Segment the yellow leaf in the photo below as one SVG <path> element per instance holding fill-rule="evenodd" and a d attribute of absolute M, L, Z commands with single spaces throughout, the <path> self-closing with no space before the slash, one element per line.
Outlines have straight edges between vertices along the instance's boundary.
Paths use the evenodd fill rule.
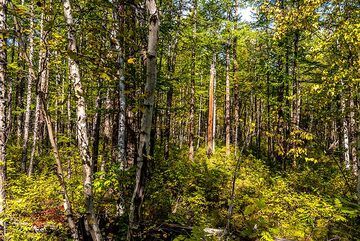
<path fill-rule="evenodd" d="M 129 58 L 127 61 L 128 64 L 135 64 L 135 58 Z"/>

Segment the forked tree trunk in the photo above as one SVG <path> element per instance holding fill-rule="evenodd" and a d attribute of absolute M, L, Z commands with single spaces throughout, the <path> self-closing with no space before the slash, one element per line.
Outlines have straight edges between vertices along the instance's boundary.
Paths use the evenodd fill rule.
<path fill-rule="evenodd" d="M 86 218 L 89 225 L 90 233 L 94 241 L 98 241 L 102 240 L 102 237 L 97 218 L 95 214 L 93 196 L 92 182 L 93 180 L 93 173 L 92 169 L 93 165 L 90 155 L 88 132 L 86 120 L 86 108 L 84 94 L 80 77 L 80 72 L 78 64 L 70 54 L 69 59 L 69 76 L 73 83 L 76 100 L 76 111 L 77 119 L 76 121 L 79 151 L 82 160 L 84 173 L 84 180 L 83 180 L 85 200 Z M 71 9 L 70 0 L 63 0 L 64 14 L 68 29 L 68 49 L 74 56 L 77 52 L 76 42 L 74 24 Z"/>
<path fill-rule="evenodd" d="M 39 135 L 40 123 L 41 107 L 40 92 L 44 92 L 48 81 L 46 73 L 47 69 L 47 62 L 46 53 L 43 40 L 44 36 L 44 30 L 43 26 L 44 18 L 44 13 L 42 13 L 40 23 L 40 40 L 39 61 L 38 71 L 39 75 L 39 82 L 37 86 L 37 91 L 35 113 L 35 117 L 33 133 L 33 141 L 28 170 L 28 175 L 31 176 L 33 172 L 35 154 Z M 31 75 L 35 76 L 33 69 L 29 69 Z M 31 61 L 29 58 L 29 62 Z"/>
<path fill-rule="evenodd" d="M 150 150 L 150 140 L 152 120 L 154 101 L 155 95 L 154 97 L 157 74 L 157 61 L 156 57 L 157 53 L 158 35 L 160 24 L 159 15 L 155 0 L 147 0 L 146 4 L 149 15 L 148 43 L 146 65 L 146 77 L 145 94 L 143 106 L 144 109 L 141 122 L 141 127 L 139 144 L 137 161 L 136 182 L 130 205 L 129 216 L 129 227 L 127 237 L 128 241 L 132 239 L 134 229 L 136 228 L 140 219 L 142 202 L 144 197 L 144 191 L 148 166 Z"/>

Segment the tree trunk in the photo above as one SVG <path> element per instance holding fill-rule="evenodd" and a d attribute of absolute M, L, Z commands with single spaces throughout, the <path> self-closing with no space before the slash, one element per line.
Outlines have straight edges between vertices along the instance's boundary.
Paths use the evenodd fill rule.
<path fill-rule="evenodd" d="M 124 20 L 122 16 L 124 15 L 124 6 L 116 3 L 116 8 L 114 12 L 115 28 L 113 32 L 115 45 L 115 49 L 117 53 L 117 57 L 118 67 L 117 72 L 118 78 L 119 100 L 119 112 L 118 135 L 118 163 L 122 169 L 127 167 L 126 146 L 126 103 L 125 88 L 124 51 L 125 46 L 124 39 L 122 36 L 124 33 L 123 24 L 124 26 Z"/>
<path fill-rule="evenodd" d="M 164 155 L 164 159 L 167 160 L 168 160 L 169 156 L 169 146 L 170 140 L 171 122 L 171 110 L 173 94 L 173 86 L 171 85 L 168 90 L 167 93 L 167 100 L 166 111 L 165 130 L 165 138 Z"/>
<path fill-rule="evenodd" d="M 349 133 L 347 116 L 346 111 L 346 101 L 345 94 L 344 92 L 340 98 L 340 104 L 342 120 L 341 119 L 342 129 L 342 134 L 343 154 L 345 166 L 346 170 L 350 170 L 351 166 L 350 159 L 349 137 Z M 342 84 L 343 85 L 344 85 L 343 81 Z"/>
<path fill-rule="evenodd" d="M 155 90 L 157 74 L 157 59 L 156 59 L 158 39 L 158 35 L 160 24 L 159 14 L 155 0 L 147 0 L 146 4 L 149 15 L 148 22 L 149 20 L 148 44 L 146 64 L 146 80 L 144 101 L 143 106 L 144 110 L 141 122 L 141 128 L 137 161 L 136 182 L 130 205 L 129 216 L 129 227 L 127 237 L 128 241 L 132 239 L 134 230 L 137 226 L 140 219 L 142 201 L 143 203 L 145 185 L 150 151 L 150 140 L 152 119 L 155 94 Z"/>
<path fill-rule="evenodd" d="M 230 120 L 230 40 L 227 41 L 226 52 L 226 87 L 225 106 L 225 119 L 226 145 L 226 155 L 230 155 L 230 123 L 231 125 Z"/>
<path fill-rule="evenodd" d="M 3 235 L 5 235 L 5 229 L 6 231 L 5 223 L 3 219 L 3 214 L 5 210 L 6 200 L 6 161 L 5 157 L 6 151 L 6 99 L 5 95 L 6 89 L 6 83 L 5 85 L 6 76 L 7 54 L 6 49 L 7 47 L 5 34 L 7 30 L 6 25 L 6 10 L 7 0 L 0 0 L 0 32 L 2 33 L 0 36 L 0 213 L 1 217 L 0 220 L 0 224 L 3 228 Z"/>
<path fill-rule="evenodd" d="M 238 147 L 239 127 L 239 86 L 238 73 L 239 65 L 238 67 L 237 52 L 237 37 L 236 34 L 233 40 L 233 72 L 234 90 L 233 88 L 234 96 L 233 102 L 234 108 L 234 124 L 233 141 L 235 149 L 235 155 L 237 152 Z M 235 16 L 234 31 L 237 31 L 238 27 L 237 23 L 239 20 L 239 7 L 238 0 L 236 0 L 235 3 Z"/>
<path fill-rule="evenodd" d="M 212 155 L 214 146 L 213 142 L 214 134 L 214 113 L 215 115 L 214 97 L 215 73 L 216 69 L 215 71 L 216 54 L 213 54 L 213 57 L 210 69 L 210 73 L 209 94 L 208 115 L 207 145 L 207 155 L 210 156 Z"/>
<path fill-rule="evenodd" d="M 26 170 L 27 154 L 28 139 L 29 135 L 30 117 L 31 112 L 30 110 L 31 106 L 32 88 L 32 84 L 34 80 L 33 72 L 33 67 L 34 45 L 34 9 L 33 2 L 32 0 L 30 7 L 30 32 L 28 42 L 29 40 L 29 49 L 28 76 L 27 93 L 26 104 L 25 116 L 24 125 L 23 145 L 22 152 L 22 162 L 21 167 L 23 172 L 27 171 Z"/>
<path fill-rule="evenodd" d="M 93 126 L 92 137 L 93 142 L 92 145 L 92 153 L 93 171 L 94 173 L 98 171 L 98 159 L 99 149 L 100 135 L 100 131 L 101 111 L 102 104 L 101 91 L 101 84 L 99 79 L 98 87 L 98 91 L 96 99 L 95 108 L 95 113 Z"/>
<path fill-rule="evenodd" d="M 195 51 L 196 47 L 196 38 L 197 24 L 196 20 L 197 16 L 197 0 L 194 0 L 193 3 L 193 40 L 192 38 L 193 44 L 191 54 L 191 71 L 190 102 L 190 106 L 189 127 L 189 158 L 192 162 L 194 159 L 194 138 L 195 116 L 195 81 L 196 55 Z"/>
<path fill-rule="evenodd" d="M 86 108 L 84 94 L 80 77 L 80 73 L 78 64 L 70 54 L 69 59 L 70 79 L 72 80 L 76 99 L 77 128 L 79 152 L 83 163 L 84 177 L 83 183 L 84 187 L 86 218 L 89 225 L 91 237 L 94 241 L 98 241 L 102 240 L 102 237 L 97 218 L 95 214 L 93 198 L 93 193 L 92 184 L 93 174 L 92 170 L 93 164 L 91 157 L 90 158 L 88 132 L 86 120 Z M 63 0 L 64 14 L 68 29 L 68 50 L 72 55 L 76 55 L 77 50 L 74 25 L 71 10 L 70 0 Z"/>
<path fill-rule="evenodd" d="M 353 96 L 351 94 L 350 99 L 350 104 L 349 102 L 350 111 L 349 119 L 350 139 L 350 152 L 353 170 L 354 175 L 359 175 L 358 171 L 357 150 L 357 138 L 356 134 L 357 132 L 357 128 L 355 114 L 355 108 Z"/>
<path fill-rule="evenodd" d="M 33 133 L 33 139 L 32 148 L 31 152 L 29 165 L 28 170 L 28 175 L 31 176 L 33 172 L 35 154 L 37 145 L 37 141 L 39 137 L 40 123 L 41 107 L 40 92 L 45 92 L 45 86 L 47 85 L 47 81 L 48 81 L 46 73 L 47 67 L 47 55 L 45 49 L 43 40 L 44 36 L 44 30 L 43 26 L 44 18 L 44 13 L 41 14 L 40 27 L 40 40 L 39 61 L 38 71 L 39 75 L 39 82 L 36 88 L 37 95 L 36 100 L 35 117 Z M 33 72 L 34 79 L 35 75 L 32 69 L 28 68 L 30 69 L 28 70 Z"/>
<path fill-rule="evenodd" d="M 57 167 L 57 176 L 61 187 L 61 191 L 64 201 L 64 205 L 63 203 L 65 215 L 67 219 L 71 233 L 72 238 L 75 240 L 79 240 L 78 232 L 76 224 L 74 220 L 74 217 L 71 205 L 66 187 L 66 184 L 64 178 L 64 174 L 60 157 L 57 144 L 56 139 L 54 135 L 53 129 L 50 117 L 46 108 L 44 93 L 40 93 L 40 97 L 42 106 L 43 106 L 42 110 L 44 115 L 47 128 L 48 134 L 49 139 L 52 147 Z"/>

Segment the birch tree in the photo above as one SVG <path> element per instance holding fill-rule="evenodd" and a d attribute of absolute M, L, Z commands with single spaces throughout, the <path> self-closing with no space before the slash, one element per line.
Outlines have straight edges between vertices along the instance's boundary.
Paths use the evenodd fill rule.
<path fill-rule="evenodd" d="M 6 153 L 6 118 L 5 120 L 6 112 L 6 95 L 5 97 L 6 85 L 5 83 L 6 79 L 6 67 L 7 63 L 6 40 L 6 33 L 7 29 L 6 24 L 6 12 L 7 0 L 0 0 L 0 216 L 4 213 L 5 209 L 6 197 L 6 161 L 5 157 Z M 5 235 L 5 223 L 1 218 L 0 225 L 3 226 L 3 232 Z"/>
<path fill-rule="evenodd" d="M 157 58 L 156 60 L 157 53 L 158 35 L 160 24 L 159 14 L 155 0 L 147 0 L 146 5 L 149 16 L 148 17 L 148 43 L 146 57 L 146 81 L 143 106 L 143 115 L 141 121 L 141 127 L 138 151 L 136 175 L 136 182 L 130 205 L 129 216 L 129 227 L 127 237 L 128 241 L 132 239 L 133 231 L 137 226 L 140 219 L 141 211 L 141 207 L 144 197 L 144 193 L 146 178 L 148 170 L 148 162 L 151 161 L 150 152 L 150 140 L 152 120 L 154 104 L 156 79 L 157 77 Z"/>
<path fill-rule="evenodd" d="M 70 0 L 63 0 L 64 14 L 68 30 L 68 49 L 71 54 L 68 59 L 69 63 L 69 76 L 73 84 L 76 100 L 76 113 L 77 119 L 76 124 L 77 128 L 78 144 L 80 154 L 83 164 L 84 177 L 83 181 L 86 213 L 86 217 L 89 227 L 91 236 L 94 241 L 98 241 L 102 240 L 102 237 L 97 218 L 95 214 L 93 196 L 93 190 L 92 186 L 93 176 L 93 164 L 90 156 L 88 132 L 86 120 L 86 107 L 83 88 L 81 82 L 79 66 L 74 57 L 77 52 L 77 47 L 75 33 L 74 24 L 70 2 Z"/>

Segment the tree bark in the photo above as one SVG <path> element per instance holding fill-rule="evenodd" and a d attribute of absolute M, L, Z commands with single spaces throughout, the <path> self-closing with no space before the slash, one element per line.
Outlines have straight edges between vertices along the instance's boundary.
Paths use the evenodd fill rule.
<path fill-rule="evenodd" d="M 225 119 L 226 145 L 226 155 L 230 155 L 230 126 L 230 100 L 230 40 L 227 41 L 226 50 L 226 85 L 225 104 Z"/>
<path fill-rule="evenodd" d="M 209 94 L 208 115 L 207 145 L 207 155 L 210 156 L 213 154 L 214 142 L 213 144 L 214 132 L 214 118 L 215 120 L 214 113 L 215 115 L 214 97 L 215 73 L 216 69 L 215 71 L 216 54 L 214 52 L 210 69 L 210 73 Z"/>
<path fill-rule="evenodd" d="M 353 96 L 351 94 L 350 98 L 350 102 L 349 104 L 350 110 L 349 119 L 350 139 L 350 152 L 353 170 L 354 175 L 359 175 L 358 171 L 357 143 L 357 138 L 356 134 L 357 132 L 357 128 L 355 114 L 355 108 Z"/>
<path fill-rule="evenodd" d="M 346 170 L 350 170 L 351 166 L 350 157 L 349 138 L 349 133 L 347 116 L 346 111 L 346 101 L 345 94 L 344 92 L 340 98 L 340 104 L 342 120 L 341 119 L 342 128 L 342 132 L 343 156 Z M 342 80 L 341 84 L 344 85 L 343 81 Z"/>
<path fill-rule="evenodd" d="M 195 51 L 196 47 L 196 38 L 197 24 L 196 20 L 197 16 L 197 0 L 194 0 L 193 3 L 193 40 L 192 38 L 193 44 L 191 54 L 191 73 L 190 100 L 190 106 L 189 127 L 189 158 L 192 162 L 194 159 L 194 138 L 195 116 L 195 81 L 196 55 Z"/>
<path fill-rule="evenodd" d="M 6 153 L 6 98 L 5 94 L 6 90 L 6 86 L 5 82 L 6 78 L 7 53 L 6 48 L 7 48 L 6 41 L 6 34 L 7 30 L 6 23 L 6 10 L 7 0 L 0 0 L 0 62 L 0 215 L 4 215 L 3 214 L 5 210 L 6 200 L 6 161 L 5 157 Z M 0 224 L 3 228 L 3 235 L 5 235 L 5 231 L 6 229 L 4 221 L 2 217 L 0 220 Z"/>
<path fill-rule="evenodd" d="M 73 56 L 77 54 L 77 48 L 74 25 L 71 9 L 70 0 L 63 0 L 64 15 L 68 29 L 68 49 L 71 54 L 69 58 L 70 78 L 73 84 L 76 100 L 77 130 L 79 151 L 83 163 L 84 177 L 83 183 L 84 187 L 86 218 L 89 225 L 90 233 L 94 241 L 98 241 L 102 240 L 102 237 L 97 218 L 95 214 L 93 196 L 93 191 L 92 187 L 93 175 L 92 169 L 93 165 L 89 150 L 89 142 L 87 125 L 86 120 L 87 117 L 85 99 L 83 95 L 84 93 L 81 81 L 79 67 Z"/>
<path fill-rule="evenodd" d="M 45 87 L 48 81 L 46 73 L 47 69 L 47 54 L 44 47 L 45 43 L 43 42 L 44 34 L 44 29 L 43 25 L 44 19 L 44 13 L 42 13 L 40 23 L 40 40 L 39 61 L 38 71 L 39 77 L 39 82 L 36 88 L 37 95 L 36 98 L 35 117 L 33 133 L 33 140 L 32 147 L 29 164 L 28 171 L 28 176 L 31 176 L 33 172 L 35 154 L 37 145 L 37 142 L 39 137 L 40 121 L 41 109 L 41 105 L 40 92 L 45 92 Z M 35 78 L 34 70 L 29 68 L 29 71 L 32 71 L 33 78 Z"/>
<path fill-rule="evenodd" d="M 125 83 L 125 77 L 124 50 L 125 46 L 124 40 L 122 36 L 124 33 L 124 19 L 120 16 L 124 15 L 124 6 L 117 2 L 116 7 L 114 12 L 115 28 L 113 31 L 115 45 L 115 49 L 117 54 L 117 59 L 118 67 L 117 71 L 118 79 L 119 101 L 119 111 L 118 134 L 118 162 L 122 169 L 127 167 L 126 146 L 126 106 Z"/>
<path fill-rule="evenodd" d="M 93 171 L 94 173 L 98 171 L 98 158 L 99 152 L 100 136 L 100 132 L 101 112 L 102 103 L 101 92 L 101 80 L 98 80 L 98 93 L 96 98 L 95 109 L 95 113 L 93 126 L 92 137 L 93 142 L 92 145 L 92 151 Z"/>
<path fill-rule="evenodd" d="M 173 95 L 173 86 L 171 85 L 168 90 L 167 93 L 167 100 L 166 111 L 165 130 L 165 136 L 164 155 L 164 159 L 167 160 L 168 160 L 169 156 L 169 147 L 170 141 L 171 123 L 171 111 Z"/>
<path fill-rule="evenodd" d="M 157 61 L 156 57 L 157 53 L 158 35 L 160 24 L 159 15 L 155 0 L 147 0 L 146 3 L 147 9 L 149 13 L 148 41 L 146 65 L 146 77 L 145 94 L 143 106 L 144 110 L 141 122 L 141 127 L 137 161 L 136 182 L 130 205 L 129 216 L 129 227 L 127 237 L 128 241 L 132 239 L 134 230 L 137 226 L 140 219 L 141 211 L 141 207 L 144 197 L 144 191 L 148 166 L 150 150 L 150 140 L 152 119 L 155 94 L 155 90 L 157 74 Z"/>
<path fill-rule="evenodd" d="M 32 84 L 34 80 L 33 72 L 33 67 L 34 45 L 34 10 L 33 1 L 31 1 L 30 8 L 30 32 L 28 41 L 29 41 L 28 74 L 27 94 L 26 101 L 26 108 L 25 112 L 24 129 L 23 139 L 22 156 L 22 165 L 21 163 L 22 171 L 25 172 L 26 171 L 27 153 L 28 142 L 29 132 L 30 121 L 31 109 L 30 111 L 31 106 L 32 88 Z"/>

